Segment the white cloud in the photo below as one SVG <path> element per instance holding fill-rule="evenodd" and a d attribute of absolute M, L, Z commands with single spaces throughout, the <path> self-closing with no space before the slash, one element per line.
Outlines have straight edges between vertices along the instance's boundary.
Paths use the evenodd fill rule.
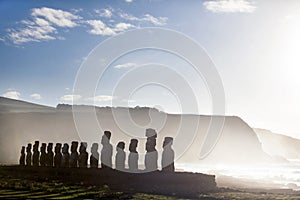
<path fill-rule="evenodd" d="M 123 63 L 125 64 L 120 64 L 113 67 L 116 69 L 121 69 L 126 68 L 135 67 L 138 65 L 135 63 Z"/>
<path fill-rule="evenodd" d="M 96 102 L 103 102 L 110 101 L 114 99 L 114 97 L 109 95 L 99 95 L 97 96 L 88 98 L 88 100 Z"/>
<path fill-rule="evenodd" d="M 29 96 L 32 98 L 38 100 L 42 98 L 40 94 L 34 93 Z"/>
<path fill-rule="evenodd" d="M 80 99 L 81 99 L 81 95 L 68 94 L 70 95 L 65 95 L 60 98 L 62 101 L 70 101 L 68 102 L 76 101 Z"/>
<path fill-rule="evenodd" d="M 210 0 L 203 3 L 203 4 L 206 9 L 215 13 L 250 13 L 254 12 L 256 8 L 252 2 L 245 0 Z"/>
<path fill-rule="evenodd" d="M 34 8 L 31 15 L 35 17 L 43 17 L 48 21 L 51 23 L 61 27 L 67 27 L 71 28 L 76 26 L 78 25 L 75 20 L 81 19 L 82 18 L 69 12 L 57 9 L 47 8 L 48 7 L 44 7 L 42 8 Z"/>
<path fill-rule="evenodd" d="M 139 18 L 130 14 L 126 13 L 119 13 L 120 17 L 126 20 L 133 21 L 145 22 L 149 22 L 153 24 L 154 25 L 161 26 L 166 25 L 166 23 L 168 19 L 167 17 L 155 17 L 149 14 L 146 14 Z"/>
<path fill-rule="evenodd" d="M 113 9 L 111 8 L 107 8 L 105 9 L 96 9 L 94 10 L 96 14 L 97 13 L 99 16 L 103 17 L 110 18 L 113 16 Z"/>
<path fill-rule="evenodd" d="M 114 31 L 119 32 L 121 32 L 133 27 L 134 27 L 134 25 L 127 23 L 119 23 L 115 25 L 114 30 Z"/>
<path fill-rule="evenodd" d="M 52 40 L 57 39 L 63 39 L 63 36 L 55 36 L 58 32 L 55 27 L 61 27 L 70 28 L 74 27 L 78 25 L 76 21 L 77 20 L 81 19 L 81 17 L 66 11 L 44 7 L 42 8 L 36 8 L 32 9 L 32 20 L 23 20 L 19 23 L 26 27 L 22 27 L 17 29 L 8 29 L 8 38 L 15 44 L 20 44 L 28 42 L 36 42 Z"/>
<path fill-rule="evenodd" d="M 116 34 L 114 30 L 108 27 L 107 26 L 107 25 L 100 20 L 88 20 L 87 23 L 92 26 L 92 29 L 88 31 L 90 33 L 96 35 L 100 35 L 107 36 L 114 35 Z"/>
<path fill-rule="evenodd" d="M 18 99 L 17 100 L 20 98 L 21 94 L 19 92 L 15 91 L 9 91 L 5 93 L 4 92 L 3 97 L 14 99 Z"/>
<path fill-rule="evenodd" d="M 130 3 L 134 2 L 132 1 L 134 0 L 125 0 L 125 2 Z"/>

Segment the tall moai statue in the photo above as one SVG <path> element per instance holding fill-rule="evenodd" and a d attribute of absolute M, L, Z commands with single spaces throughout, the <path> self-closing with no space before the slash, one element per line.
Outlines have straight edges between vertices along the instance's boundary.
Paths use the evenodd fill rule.
<path fill-rule="evenodd" d="M 118 143 L 116 149 L 117 153 L 116 154 L 115 163 L 116 169 L 120 171 L 124 171 L 125 169 L 125 164 L 126 154 L 124 150 L 125 146 L 125 143 L 121 141 L 121 142 Z"/>
<path fill-rule="evenodd" d="M 31 151 L 32 145 L 29 143 L 26 148 L 26 166 L 30 166 L 32 165 L 31 161 L 32 163 L 32 155 Z"/>
<path fill-rule="evenodd" d="M 99 162 L 99 158 L 98 147 L 98 143 L 93 143 L 91 149 L 90 163 L 90 167 L 93 168 L 98 168 Z"/>
<path fill-rule="evenodd" d="M 56 143 L 55 149 L 54 162 L 54 167 L 61 167 L 62 155 L 61 151 L 62 145 L 61 143 Z"/>
<path fill-rule="evenodd" d="M 25 156 L 26 158 L 25 151 L 25 146 L 22 146 L 21 151 L 20 159 L 19 160 L 19 165 L 24 166 L 25 166 Z"/>
<path fill-rule="evenodd" d="M 101 168 L 112 168 L 112 158 L 113 148 L 111 144 L 110 145 L 111 132 L 109 131 L 104 131 L 104 135 L 102 137 L 101 143 L 103 147 L 102 146 L 101 155 Z"/>
<path fill-rule="evenodd" d="M 33 166 L 39 166 L 39 161 L 40 153 L 38 147 L 39 149 L 39 141 L 35 141 L 34 145 L 33 146 L 33 156 L 32 158 Z"/>
<path fill-rule="evenodd" d="M 78 151 L 77 153 L 78 146 L 78 142 L 76 141 L 72 141 L 71 148 L 71 152 L 70 159 L 69 163 L 70 167 L 75 168 L 78 166 Z"/>
<path fill-rule="evenodd" d="M 165 137 L 163 144 L 162 161 L 161 159 L 162 171 L 165 172 L 173 172 L 175 171 L 174 160 L 174 150 L 172 148 L 173 142 L 173 138 L 171 137 Z"/>
<path fill-rule="evenodd" d="M 78 162 L 79 168 L 87 168 L 88 154 L 86 150 L 87 146 L 87 143 L 85 142 L 81 142 L 81 144 L 79 150 L 80 153 L 78 157 Z"/>
<path fill-rule="evenodd" d="M 157 134 L 155 130 L 150 128 L 148 129 L 146 129 L 146 136 L 147 138 L 146 147 L 145 164 L 145 170 L 148 171 L 156 171 L 158 168 L 157 162 L 158 160 L 158 153 L 156 149 L 156 142 Z"/>
<path fill-rule="evenodd" d="M 61 163 L 62 167 L 69 167 L 70 154 L 69 151 L 69 145 L 66 143 L 65 142 L 62 148 L 62 161 Z"/>
<path fill-rule="evenodd" d="M 40 166 L 46 166 L 47 158 L 46 147 L 46 143 L 42 143 L 40 150 L 40 155 L 41 153 L 40 158 Z"/>
<path fill-rule="evenodd" d="M 53 164 L 54 157 L 53 148 L 53 143 L 48 143 L 47 149 L 46 164 L 47 166 L 51 166 L 52 168 Z"/>
<path fill-rule="evenodd" d="M 138 163 L 139 155 L 137 151 L 138 140 L 136 139 L 131 139 L 130 145 L 129 146 L 129 150 L 130 152 L 128 158 L 128 166 L 130 171 L 133 172 L 134 172 L 138 170 Z"/>

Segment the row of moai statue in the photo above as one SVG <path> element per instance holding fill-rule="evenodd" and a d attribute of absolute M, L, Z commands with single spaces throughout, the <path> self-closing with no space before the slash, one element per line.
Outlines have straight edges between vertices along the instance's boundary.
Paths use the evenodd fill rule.
<path fill-rule="evenodd" d="M 46 166 L 80 168 L 87 168 L 88 164 L 87 142 L 80 142 L 79 153 L 77 151 L 79 143 L 77 141 L 73 141 L 71 145 L 71 155 L 69 152 L 69 146 L 66 142 L 62 147 L 62 143 L 56 143 L 53 153 L 53 143 L 42 143 L 41 147 L 39 152 L 39 141 L 35 141 L 34 145 L 28 144 L 25 155 L 25 146 L 22 147 L 20 159 L 20 165 L 27 166 Z M 158 170 L 158 153 L 156 149 L 156 142 L 157 134 L 154 129 L 146 129 L 146 135 L 147 139 L 146 146 L 146 153 L 144 162 L 146 171 L 154 171 Z M 174 161 L 174 151 L 172 148 L 173 138 L 169 137 L 165 137 L 163 144 L 162 161 L 161 159 L 162 171 L 169 172 L 175 172 Z M 101 160 L 101 168 L 112 168 L 112 162 L 113 148 L 110 143 L 111 133 L 110 131 L 104 131 L 101 141 L 102 146 L 100 162 Z M 137 149 L 138 143 L 138 139 L 131 139 L 129 146 L 128 165 L 130 171 L 134 172 L 139 170 L 138 164 L 139 156 Z M 126 152 L 124 151 L 125 147 L 125 143 L 121 141 L 116 145 L 115 169 L 122 171 L 126 171 L 125 166 Z M 98 168 L 99 162 L 98 144 L 93 142 L 91 149 L 90 164 L 90 168 Z"/>

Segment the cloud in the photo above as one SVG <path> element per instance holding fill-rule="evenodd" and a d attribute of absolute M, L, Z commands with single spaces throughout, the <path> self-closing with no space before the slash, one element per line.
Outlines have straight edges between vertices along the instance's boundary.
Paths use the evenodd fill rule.
<path fill-rule="evenodd" d="M 104 9 L 96 9 L 94 10 L 96 14 L 97 14 L 101 17 L 111 18 L 113 15 L 113 9 L 111 8 L 108 8 Z"/>
<path fill-rule="evenodd" d="M 82 98 L 81 95 L 69 94 L 70 95 L 65 95 L 60 98 L 62 101 L 70 101 L 68 102 L 76 101 Z"/>
<path fill-rule="evenodd" d="M 130 3 L 134 2 L 132 1 L 134 0 L 125 0 L 125 2 Z"/>
<path fill-rule="evenodd" d="M 81 17 L 66 11 L 44 7 L 42 8 L 34 8 L 31 13 L 32 19 L 28 20 L 23 20 L 17 24 L 22 24 L 20 25 L 24 26 L 17 29 L 8 29 L 8 37 L 13 43 L 18 45 L 23 43 L 32 42 L 38 42 L 51 40 L 58 39 L 65 39 L 61 36 L 55 36 L 58 32 L 57 28 L 59 27 L 68 28 L 72 28 L 78 25 L 77 21 L 82 18 Z"/>
<path fill-rule="evenodd" d="M 88 20 L 87 23 L 92 26 L 92 29 L 88 31 L 90 33 L 95 35 L 99 35 L 108 36 L 114 35 L 117 33 L 114 30 L 108 27 L 107 26 L 107 25 L 100 20 Z"/>
<path fill-rule="evenodd" d="M 32 13 L 31 15 L 35 17 L 44 17 L 47 21 L 60 27 L 67 27 L 71 28 L 77 26 L 79 26 L 78 25 L 75 20 L 81 19 L 81 17 L 73 14 L 69 12 L 57 9 L 47 8 L 48 7 L 45 7 L 41 8 L 36 8 L 32 9 Z"/>
<path fill-rule="evenodd" d="M 115 97 L 108 95 L 99 95 L 97 96 L 88 98 L 88 100 L 96 102 L 105 102 L 113 100 Z"/>
<path fill-rule="evenodd" d="M 245 0 L 208 0 L 210 1 L 205 1 L 203 4 L 206 9 L 215 13 L 251 13 L 255 11 L 256 9 L 256 8 L 252 2 Z"/>
<path fill-rule="evenodd" d="M 14 99 L 18 100 L 20 98 L 21 94 L 19 92 L 15 91 L 9 91 L 5 93 L 1 96 L 8 98 Z"/>
<path fill-rule="evenodd" d="M 135 63 L 123 63 L 125 64 L 120 64 L 113 67 L 116 69 L 121 69 L 126 68 L 135 67 L 138 65 Z"/>
<path fill-rule="evenodd" d="M 127 29 L 135 27 L 134 25 L 127 23 L 119 23 L 115 25 L 114 30 L 116 32 L 121 32 L 127 30 Z"/>
<path fill-rule="evenodd" d="M 34 93 L 29 96 L 32 98 L 38 100 L 42 98 L 40 94 Z"/>
<path fill-rule="evenodd" d="M 126 20 L 133 21 L 144 22 L 148 22 L 153 24 L 154 25 L 161 26 L 166 25 L 166 23 L 168 19 L 167 17 L 155 17 L 149 14 L 146 14 L 139 18 L 130 14 L 121 12 L 120 14 L 119 12 L 120 17 Z"/>

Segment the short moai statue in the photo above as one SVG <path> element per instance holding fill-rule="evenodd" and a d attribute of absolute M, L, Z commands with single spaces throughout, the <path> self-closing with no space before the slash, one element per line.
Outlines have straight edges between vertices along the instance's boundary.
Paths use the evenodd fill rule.
<path fill-rule="evenodd" d="M 54 162 L 54 167 L 61 167 L 62 155 L 61 150 L 62 144 L 60 143 L 56 143 L 55 149 Z"/>
<path fill-rule="evenodd" d="M 101 152 L 101 168 L 105 169 L 106 168 L 112 168 L 112 158 L 113 148 L 111 144 L 110 145 L 111 132 L 109 131 L 104 131 L 104 135 L 102 137 L 101 143 L 103 146 Z"/>
<path fill-rule="evenodd" d="M 99 162 L 99 158 L 98 147 L 98 143 L 93 143 L 91 149 L 90 163 L 90 167 L 93 168 L 98 168 Z"/>
<path fill-rule="evenodd" d="M 22 146 L 21 151 L 20 159 L 19 160 L 19 165 L 24 166 L 25 166 L 25 156 L 26 158 L 25 151 L 25 146 Z"/>
<path fill-rule="evenodd" d="M 32 155 L 31 151 L 32 145 L 29 143 L 26 148 L 26 166 L 30 166 L 32 165 L 31 161 L 32 163 Z"/>
<path fill-rule="evenodd" d="M 162 161 L 161 159 L 162 171 L 165 172 L 173 172 L 175 171 L 174 160 L 174 150 L 172 148 L 173 142 L 173 138 L 171 137 L 165 137 L 163 144 Z"/>
<path fill-rule="evenodd" d="M 132 172 L 136 172 L 138 169 L 138 163 L 139 155 L 137 151 L 138 140 L 136 139 L 131 139 L 130 145 L 129 146 L 129 150 L 130 152 L 128 158 L 128 166 L 130 171 Z"/>
<path fill-rule="evenodd" d="M 47 157 L 46 148 L 46 143 L 42 143 L 40 150 L 40 155 L 41 153 L 40 158 L 40 166 L 46 166 Z"/>
<path fill-rule="evenodd" d="M 38 147 L 39 149 L 39 141 L 35 141 L 34 145 L 33 146 L 33 154 L 32 158 L 33 166 L 39 166 L 39 161 L 40 153 Z"/>
<path fill-rule="evenodd" d="M 70 167 L 75 168 L 78 166 L 78 153 L 77 151 L 78 147 L 78 143 L 77 141 L 73 141 L 71 145 L 71 152 L 70 159 L 69 163 Z"/>
<path fill-rule="evenodd" d="M 52 168 L 53 164 L 54 156 L 53 147 L 53 143 L 48 143 L 47 150 L 46 162 L 46 166 L 51 166 Z"/>
<path fill-rule="evenodd" d="M 115 163 L 116 169 L 120 171 L 124 171 L 125 169 L 125 164 L 126 154 L 124 150 L 125 146 L 125 143 L 121 141 L 121 142 L 118 143 L 116 149 L 117 153 L 116 154 Z"/>
<path fill-rule="evenodd" d="M 62 161 L 61 163 L 62 167 L 69 167 L 70 154 L 69 151 L 69 145 L 66 143 L 65 142 L 62 148 Z"/>
<path fill-rule="evenodd" d="M 157 162 L 158 160 L 158 153 L 156 149 L 156 141 L 157 135 L 156 130 L 148 128 L 150 129 L 146 129 L 146 136 L 147 138 L 146 147 L 145 164 L 145 170 L 148 171 L 156 171 L 158 168 Z"/>
<path fill-rule="evenodd" d="M 88 154 L 86 150 L 87 146 L 87 143 L 85 142 L 81 142 L 80 148 L 79 149 L 79 153 L 80 153 L 78 157 L 78 162 L 79 168 L 87 168 Z"/>

